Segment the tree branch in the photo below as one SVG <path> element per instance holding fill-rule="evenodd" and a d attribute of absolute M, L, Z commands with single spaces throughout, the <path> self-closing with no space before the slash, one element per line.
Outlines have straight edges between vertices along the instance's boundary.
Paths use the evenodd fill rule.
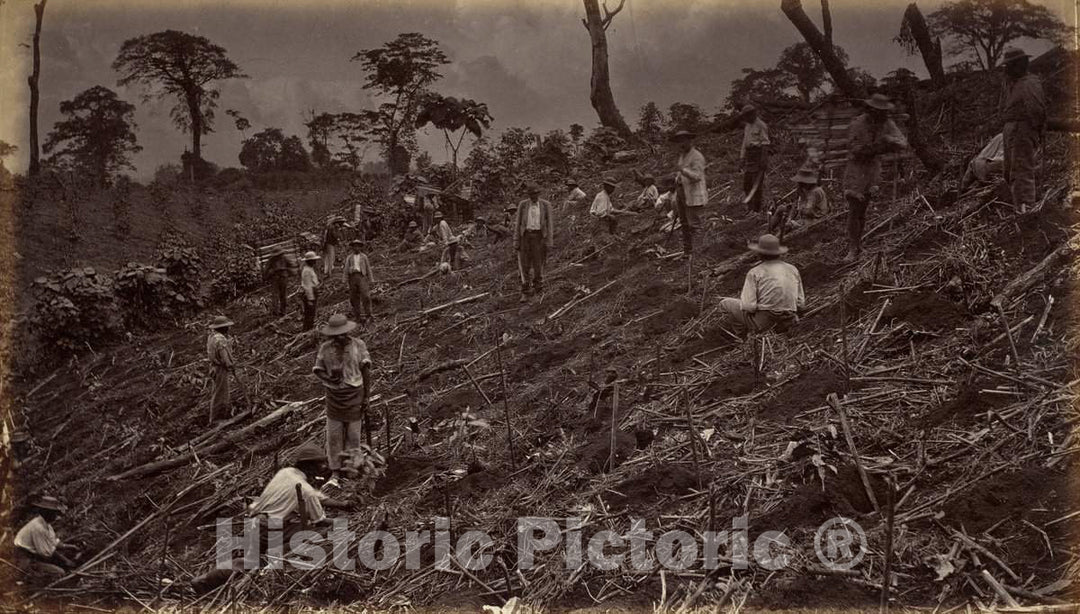
<path fill-rule="evenodd" d="M 620 0 L 618 7 L 613 11 L 610 12 L 605 1 L 603 4 L 604 17 L 601 23 L 602 26 L 605 31 L 610 25 L 614 17 L 624 8 L 625 0 Z"/>

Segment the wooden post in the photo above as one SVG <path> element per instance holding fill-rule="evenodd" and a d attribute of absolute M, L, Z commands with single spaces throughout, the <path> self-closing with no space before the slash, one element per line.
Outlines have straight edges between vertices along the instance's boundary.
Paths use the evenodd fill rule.
<path fill-rule="evenodd" d="M 608 467 L 608 471 L 613 471 L 615 466 L 615 462 L 617 434 L 617 430 L 618 384 L 617 380 L 612 383 L 613 388 L 612 393 L 612 407 L 610 437 L 610 445 Z"/>
<path fill-rule="evenodd" d="M 496 356 L 500 372 L 503 396 L 504 416 L 506 423 L 508 447 L 509 451 L 512 469 L 516 470 L 516 465 L 513 434 L 511 423 L 511 417 L 508 404 L 508 389 L 505 374 L 501 357 L 501 345 L 502 341 L 501 336 L 496 338 Z"/>
<path fill-rule="evenodd" d="M 827 402 L 840 416 L 841 424 L 850 452 L 867 494 L 868 498 L 876 511 L 881 512 L 870 482 L 868 475 L 863 467 L 854 442 L 851 432 L 847 414 L 835 393 L 829 393 L 827 397 Z"/>

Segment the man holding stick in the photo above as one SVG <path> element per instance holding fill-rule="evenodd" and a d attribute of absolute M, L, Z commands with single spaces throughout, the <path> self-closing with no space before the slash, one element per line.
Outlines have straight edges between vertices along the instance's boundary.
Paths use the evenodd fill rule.
<path fill-rule="evenodd" d="M 371 378 L 370 373 L 371 358 L 364 342 L 347 334 L 356 328 L 356 323 L 349 320 L 344 314 L 334 314 L 320 332 L 329 339 L 322 343 L 318 351 L 313 373 L 324 384 L 326 405 L 326 457 L 334 477 L 338 475 L 341 465 L 341 454 L 344 450 L 356 448 L 361 444 L 360 431 L 362 425 L 370 440 L 370 426 L 367 414 Z"/>
<path fill-rule="evenodd" d="M 1022 214 L 1035 203 L 1036 191 L 1035 171 L 1036 165 L 1036 151 L 1046 125 L 1047 100 L 1041 81 L 1037 76 L 1028 73 L 1029 56 L 1022 50 L 1014 48 L 1005 52 L 1004 65 L 1009 90 L 1002 111 L 1005 179 L 1010 188 L 1013 204 Z"/>
<path fill-rule="evenodd" d="M 684 256 L 689 256 L 693 249 L 693 236 L 700 224 L 701 211 L 708 200 L 705 172 L 705 158 L 694 146 L 694 134 L 684 130 L 676 133 L 673 137 L 680 153 L 676 163 L 676 208 L 682 230 Z"/>
<path fill-rule="evenodd" d="M 526 187 L 528 199 L 521 202 L 517 207 L 514 234 L 514 250 L 517 255 L 522 282 L 521 302 L 525 302 L 530 295 L 541 292 L 543 287 L 543 270 L 547 252 L 552 247 L 553 227 L 550 202 L 539 198 L 541 191 L 537 183 L 529 183 Z"/>
<path fill-rule="evenodd" d="M 207 354 L 211 369 L 212 387 L 209 415 L 211 425 L 220 416 L 217 410 L 228 410 L 231 404 L 230 384 L 229 377 L 235 367 L 232 352 L 232 343 L 228 336 L 229 329 L 234 323 L 224 316 L 216 316 L 209 327 L 211 331 L 207 339 Z"/>
<path fill-rule="evenodd" d="M 741 157 L 744 169 L 743 189 L 746 196 L 744 200 L 749 212 L 761 213 L 763 205 L 764 181 L 767 168 L 767 149 L 770 144 L 768 128 L 764 121 L 759 117 L 758 110 L 751 104 L 744 106 L 740 114 L 740 118 L 744 124 L 744 131 L 741 149 Z"/>

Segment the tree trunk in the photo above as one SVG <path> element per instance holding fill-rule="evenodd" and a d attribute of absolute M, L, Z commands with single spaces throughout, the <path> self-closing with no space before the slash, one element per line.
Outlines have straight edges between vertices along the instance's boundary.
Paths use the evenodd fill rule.
<path fill-rule="evenodd" d="M 924 140 L 919 126 L 914 87 L 909 85 L 905 94 L 905 104 L 907 108 L 908 120 L 907 124 L 909 145 L 929 173 L 927 181 L 937 176 L 944 169 L 944 163 L 938 156 L 927 144 Z"/>
<path fill-rule="evenodd" d="M 942 52 L 940 39 L 933 39 L 926 22 L 916 3 L 912 2 L 905 11 L 904 18 L 912 37 L 916 43 L 935 88 L 945 87 L 945 74 L 942 63 Z"/>
<path fill-rule="evenodd" d="M 47 0 L 42 0 L 34 6 L 36 23 L 32 42 L 33 62 L 32 74 L 28 79 L 30 91 L 29 125 L 30 135 L 30 153 L 28 175 L 35 176 L 39 174 L 40 170 L 38 128 L 39 82 L 40 70 L 40 37 L 44 11 Z"/>
<path fill-rule="evenodd" d="M 585 23 L 590 35 L 592 51 L 592 71 L 590 87 L 590 101 L 597 113 L 600 121 L 603 126 L 616 130 L 620 135 L 630 137 L 631 131 L 617 108 L 610 86 L 606 32 L 610 19 L 601 16 L 598 0 L 583 0 L 585 7 L 587 19 Z M 614 13 L 609 13 L 607 17 L 614 17 Z"/>
<path fill-rule="evenodd" d="M 798 30 L 822 62 L 837 87 L 847 96 L 851 98 L 862 98 L 865 94 L 849 75 L 846 67 L 836 54 L 834 48 L 828 44 L 825 38 L 802 8 L 801 0 L 782 0 L 780 8 Z"/>
<path fill-rule="evenodd" d="M 833 46 L 833 34 L 831 12 L 828 0 L 821 0 L 822 17 L 824 38 L 827 44 L 831 47 Z"/>

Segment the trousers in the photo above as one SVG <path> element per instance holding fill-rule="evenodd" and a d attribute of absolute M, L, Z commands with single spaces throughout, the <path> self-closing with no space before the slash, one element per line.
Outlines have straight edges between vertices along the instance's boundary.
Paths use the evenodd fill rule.
<path fill-rule="evenodd" d="M 334 268 L 336 257 L 336 246 L 332 244 L 327 244 L 324 248 L 323 269 L 324 275 L 329 276 L 332 272 Z"/>
<path fill-rule="evenodd" d="M 750 195 L 753 191 L 753 195 L 748 201 L 747 206 L 749 211 L 758 212 L 762 211 L 763 201 L 763 196 L 765 189 L 765 170 L 745 170 L 743 177 L 743 188 L 744 194 Z M 757 187 L 756 192 L 754 189 L 756 183 Z"/>
<path fill-rule="evenodd" d="M 752 313 L 744 310 L 740 299 L 732 298 L 722 298 L 720 305 L 721 311 L 727 314 L 736 334 L 744 334 L 748 332 L 764 332 L 775 328 L 780 331 L 785 330 L 797 321 L 795 313 L 780 313 L 764 310 L 759 310 Z"/>
<path fill-rule="evenodd" d="M 533 291 L 537 292 L 542 291 L 544 262 L 546 258 L 546 249 L 542 232 L 538 230 L 526 230 L 521 239 L 519 250 L 519 261 L 521 265 L 521 272 L 523 279 L 523 292 Z"/>
<path fill-rule="evenodd" d="M 1035 158 L 1039 133 L 1027 122 L 1007 122 L 1003 127 L 1004 161 L 1005 179 L 1010 188 L 1014 205 L 1032 205 L 1036 199 Z"/>
<path fill-rule="evenodd" d="M 341 451 L 357 448 L 361 445 L 362 421 L 341 421 L 326 416 L 326 448 L 328 464 L 331 470 L 335 471 L 341 469 Z"/>
<path fill-rule="evenodd" d="M 303 316 L 302 323 L 302 330 L 305 331 L 313 329 L 316 315 L 316 311 L 317 297 L 309 301 L 302 293 L 301 296 Z"/>
<path fill-rule="evenodd" d="M 286 304 L 288 291 L 288 280 L 286 275 L 282 274 L 275 274 L 271 280 L 271 288 L 275 306 L 275 313 L 280 316 L 286 314 Z"/>
<path fill-rule="evenodd" d="M 870 196 L 866 195 L 861 197 L 851 193 L 844 195 L 848 205 L 848 220 L 847 227 L 849 242 L 849 248 L 857 253 L 861 252 L 861 241 L 865 225 L 867 212 L 870 202 Z"/>
<path fill-rule="evenodd" d="M 349 296 L 354 318 L 358 321 L 373 315 L 370 292 L 370 285 L 367 277 L 360 273 L 350 273 L 349 278 Z"/>
<path fill-rule="evenodd" d="M 212 422 L 219 414 L 219 410 L 227 411 L 231 404 L 231 395 L 229 377 L 229 371 L 226 367 L 220 366 L 213 366 L 212 389 L 210 404 L 210 418 Z"/>
<path fill-rule="evenodd" d="M 693 250 L 693 237 L 700 224 L 700 215 L 702 207 L 698 206 L 693 207 L 687 206 L 684 198 L 677 197 L 676 202 L 676 210 L 680 224 L 684 253 L 691 254 Z"/>

